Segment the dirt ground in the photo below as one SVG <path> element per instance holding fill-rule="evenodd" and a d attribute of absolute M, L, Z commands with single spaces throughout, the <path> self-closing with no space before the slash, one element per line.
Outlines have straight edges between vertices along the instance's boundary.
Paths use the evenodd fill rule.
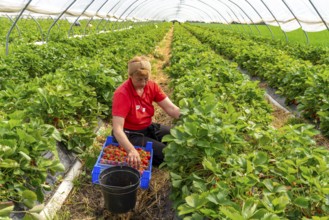
<path fill-rule="evenodd" d="M 152 167 L 152 176 L 149 189 L 145 190 L 137 189 L 137 201 L 134 210 L 124 214 L 114 214 L 104 209 L 104 200 L 100 186 L 92 184 L 90 178 L 91 170 L 85 170 L 76 182 L 76 185 L 68 198 L 63 205 L 61 210 L 57 214 L 56 218 L 62 220 L 73 220 L 77 219 L 82 220 L 95 219 L 128 220 L 132 219 L 151 220 L 170 220 L 177 219 L 175 212 L 172 208 L 169 197 L 170 191 L 170 179 L 169 172 L 164 169 Z M 173 33 L 173 29 L 171 29 L 156 49 L 153 55 L 149 55 L 152 62 L 152 74 L 151 78 L 160 84 L 164 91 L 170 96 L 171 92 L 168 86 L 168 79 L 162 70 L 164 66 L 168 64 L 170 57 L 170 49 Z M 284 125 L 291 115 L 273 105 L 274 111 L 274 117 L 273 126 L 278 128 Z M 156 107 L 154 121 L 170 126 L 173 120 L 163 112 L 160 108 Z M 316 138 L 318 145 L 329 146 L 329 140 L 319 135 Z"/>

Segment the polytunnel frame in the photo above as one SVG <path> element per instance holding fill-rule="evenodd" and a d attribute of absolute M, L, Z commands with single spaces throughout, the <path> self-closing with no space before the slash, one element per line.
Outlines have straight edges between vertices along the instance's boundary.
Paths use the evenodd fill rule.
<path fill-rule="evenodd" d="M 225 18 L 216 8 L 211 6 L 201 0 L 197 1 L 209 7 L 213 10 L 222 18 L 223 18 L 226 23 L 233 29 L 230 25 L 230 24 Z M 229 0 L 232 3 L 238 7 L 248 18 L 251 22 L 255 25 L 254 21 L 250 18 L 248 14 L 238 5 L 236 3 Z M 218 1 L 222 4 L 223 4 L 232 11 L 236 18 L 240 23 L 242 23 L 238 16 L 237 16 L 232 8 L 228 5 L 220 1 Z M 148 0 L 142 2 L 138 5 L 132 10 L 130 11 L 126 17 L 126 18 L 139 7 L 147 2 Z M 256 27 L 256 28 L 259 34 L 261 34 L 257 26 Z M 129 7 L 138 1 L 138 0 L 134 1 Z M 154 18 L 158 19 L 158 14 L 156 14 Z M 249 27 L 252 33 L 252 30 L 248 23 L 246 22 Z M 127 10 L 126 8 L 126 10 L 120 17 L 124 16 L 123 15 Z M 206 12 L 207 16 L 212 17 L 207 13 Z M 185 5 L 193 7 L 193 6 L 185 4 Z M 244 16 L 241 15 L 244 20 L 245 20 Z M 184 4 L 181 4 L 178 6 L 182 6 Z M 219 19 L 220 21 L 222 20 L 220 19 Z M 150 3 L 149 5 L 151 5 Z M 161 9 L 163 9 L 162 7 Z M 199 8 L 198 10 L 200 10 Z M 212 18 L 211 20 L 213 20 Z M 222 23 L 224 23 L 223 21 Z"/>
<path fill-rule="evenodd" d="M 15 21 L 8 32 L 6 36 L 6 55 L 8 55 L 9 51 L 9 37 L 13 28 L 14 28 L 14 25 L 15 27 L 17 23 L 20 18 L 23 14 L 24 12 L 32 1 L 33 0 L 29 0 L 27 3 L 16 18 Z"/>
<path fill-rule="evenodd" d="M 220 15 L 219 16 L 223 18 L 227 25 L 229 25 L 229 27 L 233 30 L 232 26 L 230 24 L 220 12 L 214 7 L 213 7 L 207 3 L 204 2 L 200 0 L 197 1 L 201 2 L 211 8 L 215 11 L 218 12 L 216 13 Z"/>
<path fill-rule="evenodd" d="M 305 30 L 302 29 L 302 26 L 298 19 L 292 10 L 289 6 L 285 1 L 286 0 L 282 0 L 282 1 L 288 9 L 295 19 L 301 28 L 306 38 L 306 42 L 308 46 L 309 42 L 309 40 L 308 35 Z"/>
<path fill-rule="evenodd" d="M 226 6 L 234 15 L 239 22 L 240 25 L 242 25 L 242 29 L 243 28 L 245 32 L 247 32 L 245 28 L 242 24 L 246 23 L 252 33 L 252 30 L 249 25 L 246 21 L 243 15 L 241 14 L 240 13 L 240 12 L 235 10 L 230 7 L 230 5 L 225 3 L 220 0 L 216 0 L 218 1 Z M 241 22 L 241 21 L 236 13 L 238 13 L 242 18 L 244 22 Z M 243 11 L 239 8 L 243 13 L 245 12 Z M 228 1 L 232 3 L 230 0 L 228 0 Z M 233 22 L 233 19 L 232 20 Z"/>
<path fill-rule="evenodd" d="M 320 18 L 326 27 L 329 32 L 329 28 L 326 22 L 319 11 L 318 11 L 316 7 L 311 0 L 309 0 L 310 3 Z"/>
<path fill-rule="evenodd" d="M 126 18 L 132 13 L 141 9 L 139 8 L 144 4 L 148 3 L 148 7 L 150 7 L 152 3 L 153 2 L 146 2 L 150 0 L 146 0 L 144 1 L 139 4 L 127 14 Z M 229 24 L 225 18 L 221 13 L 219 13 L 217 9 L 206 3 L 200 0 L 196 0 L 201 3 L 204 4 L 209 7 L 213 10 L 228 24 Z M 211 18 L 208 14 L 208 13 L 205 14 Z M 177 6 L 183 5 L 181 4 Z M 157 16 L 158 12 L 157 14 L 154 16 Z M 186 5 L 188 4 L 183 4 Z M 164 8 L 159 8 L 162 9 Z M 203 12 L 205 13 L 204 10 Z M 138 13 L 137 11 L 136 14 Z M 188 6 L 190 6 L 189 4 Z M 198 10 L 200 10 L 199 8 Z M 176 13 L 177 15 L 177 12 Z"/>
<path fill-rule="evenodd" d="M 207 13 L 207 12 L 196 7 L 191 5 L 185 4 L 180 4 L 178 7 L 184 8 L 189 7 L 197 10 L 196 11 L 196 12 L 200 11 L 201 12 L 211 19 L 213 18 Z M 160 17 L 159 16 L 159 13 L 163 12 L 161 11 L 157 12 L 154 16 L 156 18 Z M 174 12 L 172 12 L 176 14 L 177 17 L 177 14 L 178 16 L 177 11 L 182 9 L 178 8 L 176 7 L 178 6 L 174 6 L 177 10 Z M 202 15 L 201 14 L 198 16 L 202 18 Z M 205 18 L 204 20 L 206 20 Z"/>
<path fill-rule="evenodd" d="M 209 5 L 206 3 L 200 0 L 198 0 L 204 4 L 208 5 L 210 7 L 214 9 L 212 10 L 215 10 L 224 20 L 227 24 L 227 26 L 228 24 L 233 31 L 233 28 L 232 27 L 222 14 L 214 7 L 213 7 L 210 5 Z"/>
<path fill-rule="evenodd" d="M 92 4 L 95 0 L 91 0 L 89 4 L 87 4 L 87 5 L 84 9 L 78 17 L 77 15 L 77 17 L 71 25 L 69 30 L 68 33 L 68 37 L 70 37 L 71 32 L 73 28 L 73 27 L 79 19 L 85 12 Z"/>
<path fill-rule="evenodd" d="M 91 17 L 91 20 L 90 18 L 86 25 L 84 31 L 84 35 L 86 35 L 86 30 L 88 26 L 94 18 L 96 15 L 97 17 L 98 12 L 102 9 L 109 0 L 105 0 L 103 4 L 100 5 L 102 6 L 98 8 L 95 14 L 95 16 Z"/>
<path fill-rule="evenodd" d="M 108 14 L 121 2 L 119 1 L 109 10 L 108 11 L 106 14 L 106 17 L 110 17 L 109 16 Z M 97 31 L 98 31 L 98 27 L 99 27 L 103 20 L 104 20 L 106 19 L 102 18 L 97 25 L 96 30 Z"/>
<path fill-rule="evenodd" d="M 265 25 L 271 34 L 272 38 L 273 39 L 274 39 L 274 35 L 272 31 L 268 25 L 267 25 L 265 21 L 264 23 L 264 19 L 261 15 L 251 3 L 247 0 L 244 1 L 247 2 L 249 5 L 257 14 L 261 19 L 262 21 Z"/>
<path fill-rule="evenodd" d="M 238 20 L 241 25 L 242 23 L 243 24 L 237 15 L 236 15 L 234 10 L 228 5 L 224 2 L 220 1 L 222 0 L 216 0 L 225 6 L 232 12 L 236 19 L 237 20 Z M 232 20 L 232 22 L 233 24 L 234 20 L 231 16 L 229 12 L 228 14 L 231 18 Z M 242 29 L 246 32 L 246 30 L 244 26 L 242 25 Z M 238 30 L 240 26 L 238 25 L 236 25 L 238 28 Z"/>
<path fill-rule="evenodd" d="M 263 0 L 260 0 L 266 8 L 270 13 L 279 26 L 281 31 L 283 32 L 286 39 L 286 42 L 288 42 L 288 37 L 286 33 L 282 28 L 280 24 L 275 16 L 268 6 L 267 6 Z"/>
<path fill-rule="evenodd" d="M 38 21 L 30 14 L 29 16 L 33 19 L 33 22 L 34 20 L 37 25 L 40 32 L 41 38 L 42 43 L 44 40 L 42 28 Z"/>
<path fill-rule="evenodd" d="M 229 0 L 225 2 L 221 0 L 215 0 L 218 2 L 226 6 L 225 13 L 226 11 L 225 17 L 218 11 L 216 7 L 213 7 L 202 1 L 198 0 L 202 4 L 206 5 L 216 12 L 220 17 L 219 22 L 224 23 L 223 20 L 233 29 L 232 25 L 226 20 L 227 16 L 231 17 L 232 21 L 237 20 L 242 24 L 246 24 L 250 27 L 244 16 L 240 12 L 240 11 L 255 25 L 259 33 L 260 32 L 257 26 L 251 17 L 249 17 L 249 14 L 239 6 L 235 0 Z M 9 52 L 9 37 L 13 29 L 13 28 L 17 28 L 20 35 L 20 31 L 17 25 L 18 20 L 22 17 L 23 13 L 25 12 L 32 0 L 29 0 L 19 14 L 16 19 L 13 23 L 6 37 L 6 56 Z M 299 20 L 292 9 L 285 0 L 282 0 L 283 3 L 293 16 L 296 21 L 304 32 L 306 39 L 308 45 L 309 41 L 306 31 L 304 31 L 302 26 Z M 263 4 L 279 26 L 285 37 L 288 43 L 288 37 L 285 31 L 283 30 L 281 25 L 269 6 L 262 0 L 259 1 Z M 328 25 L 314 3 L 310 0 L 307 1 L 310 3 L 311 8 L 313 8 L 329 32 L 329 27 Z M 270 28 L 257 10 L 248 0 L 244 0 L 258 15 L 271 33 L 273 39 L 273 34 Z M 69 7 L 64 10 L 61 14 L 54 22 L 48 30 L 47 37 L 48 42 L 50 31 L 53 26 L 57 23 L 60 18 L 72 5 L 77 0 L 74 0 Z M 119 0 L 112 8 L 108 13 L 109 14 L 117 5 L 116 12 L 120 8 L 124 1 Z M 142 4 L 150 3 L 146 0 L 138 5 L 131 11 L 129 13 L 126 18 L 132 13 L 136 10 L 140 8 Z M 140 0 L 135 0 L 120 16 L 120 18 L 128 11 L 130 7 Z M 43 36 L 42 29 L 40 30 L 40 26 L 38 22 L 31 16 L 33 20 L 37 23 L 39 29 L 43 40 Z M 229 3 L 233 4 L 240 9 L 238 11 L 237 8 L 232 8 Z M 103 4 L 97 11 L 97 12 L 105 5 L 108 0 L 106 0 Z M 98 31 L 99 24 L 105 19 L 102 18 L 97 26 Z M 193 7 L 193 5 L 189 4 L 184 4 L 188 7 Z M 212 16 L 205 12 L 210 19 Z M 233 19 L 231 14 L 235 15 L 235 19 Z M 245 21 L 241 23 L 240 17 Z M 84 31 L 85 34 L 87 26 L 87 24 Z M 95 1 L 93 0 L 89 6 Z M 238 17 L 236 13 L 240 13 Z M 243 25 L 242 28 L 246 31 Z M 69 31 L 70 34 L 72 26 Z M 94 15 L 89 22 L 93 19 Z M 199 12 L 199 17 L 201 15 Z M 83 12 L 79 17 L 84 13 Z M 236 27 L 239 29 L 239 26 Z M 177 10 L 176 13 L 177 16 Z"/>
<path fill-rule="evenodd" d="M 256 28 L 260 36 L 261 34 L 261 33 L 254 21 L 250 18 L 252 17 L 249 17 L 248 13 L 247 13 L 235 2 L 231 0 L 227 0 L 229 1 L 238 7 L 248 18 L 253 24 Z M 250 25 L 249 28 L 251 29 Z"/>
<path fill-rule="evenodd" d="M 16 28 L 18 32 L 20 38 L 21 34 L 21 31 L 18 25 L 15 25 Z M 15 20 L 14 22 L 14 18 L 13 20 L 7 13 L 6 16 L 14 25 Z"/>
<path fill-rule="evenodd" d="M 56 19 L 54 18 L 53 17 L 49 15 L 50 19 L 53 21 Z M 60 31 L 60 24 L 58 23 L 56 23 L 57 26 Z"/>
<path fill-rule="evenodd" d="M 178 12 L 178 11 L 181 12 L 186 9 L 187 11 L 189 7 L 190 8 L 197 10 L 195 12 L 197 15 L 199 11 L 200 12 L 201 12 L 198 16 L 204 20 L 205 20 L 207 19 L 203 18 L 202 14 L 204 14 L 208 17 L 210 18 L 208 19 L 212 19 L 212 18 L 206 11 L 199 9 L 195 6 L 190 5 L 186 4 L 181 4 L 178 6 L 174 6 L 176 8 L 176 11 L 171 12 L 176 15 L 177 18 Z M 160 19 L 159 14 L 160 13 L 162 13 L 162 11 L 157 12 L 154 16 L 154 18 L 159 19 Z M 173 6 L 169 6 L 169 8 L 163 9 L 166 10 L 170 9 L 170 7 L 174 7 Z"/>
<path fill-rule="evenodd" d="M 226 4 L 220 0 L 216 0 L 218 1 L 225 5 L 225 6 L 229 8 L 238 20 L 242 26 L 245 31 L 247 31 L 244 28 L 243 24 L 246 24 L 249 28 L 252 34 L 253 32 L 250 25 L 246 20 L 243 15 L 239 13 L 240 15 L 244 20 L 244 22 L 241 22 L 237 15 L 234 12 L 235 10 L 231 8 L 228 4 Z M 248 13 L 239 6 L 235 1 L 229 0 L 228 1 L 234 5 L 240 10 L 243 12 L 243 13 L 251 22 L 256 28 L 259 34 L 260 36 L 261 34 L 261 33 L 256 24 L 255 23 L 248 14 Z M 258 14 L 256 10 L 252 7 L 256 12 Z M 245 1 L 249 4 L 250 6 L 249 2 Z M 261 19 L 261 16 L 260 17 Z"/>
<path fill-rule="evenodd" d="M 147 7 L 150 7 L 152 3 L 155 3 L 153 2 L 146 2 L 150 0 L 146 0 L 144 1 L 139 4 L 133 9 L 130 11 L 126 17 L 127 18 L 130 14 L 136 10 L 140 10 L 140 6 L 143 4 L 149 3 Z M 158 19 L 157 17 L 160 12 L 156 12 L 156 13 L 157 14 L 153 15 L 153 19 Z M 188 6 L 198 10 L 201 10 L 197 8 L 186 4 L 185 3 L 184 6 Z M 202 10 L 201 11 L 205 14 L 210 18 L 212 17 L 206 12 Z M 173 7 L 177 9 L 178 9 L 177 6 L 173 6 L 169 6 L 170 8 Z M 127 10 L 125 10 L 124 13 L 122 13 L 120 17 L 122 17 Z M 205 20 L 201 15 L 199 15 L 201 18 Z M 138 0 L 135 1 L 135 2 L 131 4 L 131 5 L 137 2 Z M 158 9 L 163 10 L 163 7 Z M 183 4 L 182 4 L 178 5 L 178 6 L 182 6 Z M 177 15 L 177 10 L 173 13 L 176 13 Z M 164 11 L 160 11 L 162 12 Z M 161 20 L 160 18 L 159 20 Z"/>
<path fill-rule="evenodd" d="M 49 39 L 49 35 L 52 28 L 59 20 L 65 13 L 77 0 L 73 0 L 69 6 L 61 13 L 49 28 L 48 31 L 46 41 L 47 43 Z"/>

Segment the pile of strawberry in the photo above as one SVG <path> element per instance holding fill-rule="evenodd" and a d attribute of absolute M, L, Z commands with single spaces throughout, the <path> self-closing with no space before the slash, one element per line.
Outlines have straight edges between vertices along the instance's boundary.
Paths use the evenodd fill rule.
<path fill-rule="evenodd" d="M 127 153 L 124 148 L 120 146 L 109 145 L 104 148 L 100 161 L 101 164 L 118 165 L 128 165 L 126 159 L 127 161 Z M 149 151 L 146 151 L 141 148 L 136 148 L 136 149 L 139 153 L 141 161 L 141 163 L 138 169 L 142 175 L 145 169 L 146 170 L 148 169 L 150 162 L 151 156 Z"/>

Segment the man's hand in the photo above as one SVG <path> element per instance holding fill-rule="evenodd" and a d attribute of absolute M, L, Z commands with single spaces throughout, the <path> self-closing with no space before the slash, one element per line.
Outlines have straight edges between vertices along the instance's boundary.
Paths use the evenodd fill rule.
<path fill-rule="evenodd" d="M 133 149 L 127 152 L 127 161 L 128 165 L 133 166 L 131 167 L 139 168 L 141 161 L 140 156 L 137 150 L 135 149 Z"/>

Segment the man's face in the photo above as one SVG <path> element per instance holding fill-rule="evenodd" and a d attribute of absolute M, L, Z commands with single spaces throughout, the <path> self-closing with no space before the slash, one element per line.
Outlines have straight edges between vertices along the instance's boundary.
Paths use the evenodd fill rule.
<path fill-rule="evenodd" d="M 135 89 L 143 89 L 146 85 L 149 79 L 149 76 L 147 75 L 133 74 L 131 77 L 133 85 Z"/>

